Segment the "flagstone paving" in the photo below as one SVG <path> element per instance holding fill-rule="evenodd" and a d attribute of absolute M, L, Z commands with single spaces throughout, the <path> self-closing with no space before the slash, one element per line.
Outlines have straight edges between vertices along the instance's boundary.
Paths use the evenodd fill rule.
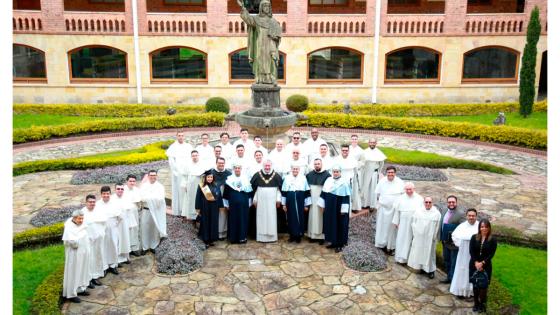
<path fill-rule="evenodd" d="M 250 241 L 245 245 L 230 245 L 225 242 L 218 242 L 216 246 L 205 252 L 203 268 L 187 275 L 174 276 L 156 274 L 152 253 L 133 259 L 131 264 L 123 266 L 119 275 L 108 274 L 102 281 L 103 286 L 90 290 L 91 295 L 83 297 L 81 304 L 67 303 L 62 307 L 65 314 L 264 314 L 469 314 L 472 303 L 454 297 L 448 293 L 449 286 L 438 283 L 444 276 L 438 271 L 436 278 L 430 279 L 396 263 L 392 259 L 387 270 L 368 273 L 351 270 L 345 266 L 340 255 L 317 244 L 304 241 L 300 244 L 288 243 L 286 234 L 276 243 L 265 244 Z"/>

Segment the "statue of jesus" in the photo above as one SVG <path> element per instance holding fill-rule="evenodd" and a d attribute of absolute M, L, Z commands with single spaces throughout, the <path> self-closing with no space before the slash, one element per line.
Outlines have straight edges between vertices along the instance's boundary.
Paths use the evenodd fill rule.
<path fill-rule="evenodd" d="M 236 0 L 241 8 L 241 17 L 248 27 L 248 39 L 247 50 L 249 62 L 252 66 L 256 84 L 277 84 L 277 72 L 279 61 L 279 54 L 278 47 L 280 43 L 282 30 L 278 21 L 273 18 L 271 4 L 269 0 L 262 0 L 259 5 L 259 14 L 252 16 L 244 6 L 241 0 Z"/>

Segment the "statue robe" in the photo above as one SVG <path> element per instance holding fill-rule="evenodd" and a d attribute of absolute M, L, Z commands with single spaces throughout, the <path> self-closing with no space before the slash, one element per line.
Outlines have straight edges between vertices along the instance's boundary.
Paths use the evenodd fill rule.
<path fill-rule="evenodd" d="M 396 230 L 392 224 L 392 221 L 394 213 L 394 203 L 400 195 L 401 196 L 404 192 L 404 182 L 396 176 L 391 182 L 387 178 L 383 178 L 377 186 L 375 191 L 378 196 L 376 220 L 375 247 L 382 248 L 386 247 L 389 251 L 395 248 L 396 236 Z"/>
<path fill-rule="evenodd" d="M 251 181 L 251 185 L 254 192 L 253 202 L 256 203 L 256 239 L 260 242 L 273 242 L 278 240 L 278 224 L 284 228 L 286 224 L 286 217 L 285 212 L 276 208 L 276 203 L 281 201 L 281 195 L 282 179 L 280 175 L 273 171 L 269 174 L 265 174 L 263 170 L 254 175 Z"/>
<path fill-rule="evenodd" d="M 412 227 L 411 229 L 412 216 L 416 210 L 423 206 L 423 197 L 414 192 L 412 196 L 408 196 L 406 193 L 402 195 L 395 201 L 394 208 L 394 213 L 392 221 L 392 224 L 398 225 L 396 237 L 395 254 L 395 261 L 402 263 L 407 263 L 410 248 L 412 241 Z"/>
<path fill-rule="evenodd" d="M 296 178 L 291 174 L 287 175 L 284 179 L 282 186 L 282 205 L 287 206 L 287 215 L 288 227 L 290 238 L 298 240 L 303 236 L 306 228 L 304 214 L 305 213 L 304 208 L 311 204 L 310 189 L 305 176 L 300 172 Z"/>
<path fill-rule="evenodd" d="M 77 297 L 78 292 L 84 292 L 91 279 L 90 264 L 90 259 L 91 251 L 90 242 L 87 230 L 87 225 L 83 223 L 79 226 L 74 223 L 70 217 L 64 224 L 64 231 L 62 239 L 64 244 L 65 252 L 65 261 L 62 297 L 69 298 Z"/>
<path fill-rule="evenodd" d="M 172 203 L 172 211 L 173 215 L 180 215 L 182 206 L 181 203 L 181 194 L 185 193 L 180 191 L 180 186 L 183 174 L 181 172 L 182 167 L 182 163 L 186 163 L 190 158 L 193 147 L 189 144 L 185 142 L 181 144 L 176 141 L 170 145 L 166 152 L 168 159 L 172 177 L 171 175 Z"/>
<path fill-rule="evenodd" d="M 346 246 L 348 239 L 349 216 L 351 189 L 348 182 L 347 182 L 341 177 L 337 179 L 330 177 L 325 181 L 320 197 L 317 202 L 318 206 L 324 209 L 323 214 L 323 230 L 325 238 L 325 241 L 329 242 L 336 247 Z"/>
<path fill-rule="evenodd" d="M 226 179 L 224 189 L 223 200 L 224 206 L 228 208 L 228 225 L 227 234 L 228 240 L 232 243 L 237 243 L 247 241 L 249 220 L 249 208 L 251 204 L 251 198 L 252 188 L 248 179 L 242 175 L 238 177 L 233 174 Z"/>
<path fill-rule="evenodd" d="M 311 205 L 308 212 L 307 235 L 310 239 L 324 239 L 323 228 L 323 214 L 318 205 L 318 201 L 320 197 L 324 183 L 331 176 L 328 171 L 324 170 L 317 172 L 313 170 L 306 175 L 307 180 L 310 187 Z"/>
<path fill-rule="evenodd" d="M 417 270 L 421 269 L 428 273 L 436 271 L 436 245 L 438 237 L 439 227 L 439 223 L 441 216 L 439 211 L 435 206 L 428 210 L 423 207 L 416 210 L 412 218 L 411 229 L 412 227 L 413 238 L 408 261 L 408 266 Z"/>

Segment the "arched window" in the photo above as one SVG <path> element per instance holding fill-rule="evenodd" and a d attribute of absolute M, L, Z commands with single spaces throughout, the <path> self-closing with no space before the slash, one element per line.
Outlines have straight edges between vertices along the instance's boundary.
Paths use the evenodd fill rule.
<path fill-rule="evenodd" d="M 385 73 L 385 83 L 402 83 L 406 82 L 423 83 L 432 83 L 439 82 L 441 58 L 441 54 L 434 50 L 422 47 L 407 47 L 392 51 L 386 54 Z"/>
<path fill-rule="evenodd" d="M 465 53 L 463 61 L 463 73 L 462 82 L 483 83 L 492 82 L 513 83 L 517 82 L 517 78 L 519 53 L 513 49 L 497 46 L 489 46 L 475 49 Z"/>
<path fill-rule="evenodd" d="M 76 82 L 107 81 L 128 82 L 127 65 L 127 54 L 124 52 L 115 48 L 104 46 L 87 46 L 75 49 L 69 52 L 70 68 L 70 80 Z"/>
<path fill-rule="evenodd" d="M 43 51 L 28 46 L 17 44 L 13 44 L 13 80 L 17 82 L 46 82 L 46 76 L 45 55 Z"/>
<path fill-rule="evenodd" d="M 155 51 L 150 54 L 151 70 L 151 76 L 152 82 L 190 82 L 194 81 L 207 82 L 207 55 L 203 52 L 192 48 L 184 47 L 166 47 Z"/>
<path fill-rule="evenodd" d="M 334 81 L 347 82 L 362 82 L 362 75 L 363 55 L 362 53 L 352 49 L 341 47 L 329 47 L 311 52 L 308 56 L 308 82 Z"/>
<path fill-rule="evenodd" d="M 244 82 L 254 80 L 254 75 L 252 71 L 252 67 L 248 60 L 247 49 L 243 48 L 233 52 L 229 54 L 230 66 L 230 81 L 235 82 Z M 279 60 L 277 78 L 278 82 L 285 82 L 285 60 L 286 56 L 284 52 L 279 52 Z"/>

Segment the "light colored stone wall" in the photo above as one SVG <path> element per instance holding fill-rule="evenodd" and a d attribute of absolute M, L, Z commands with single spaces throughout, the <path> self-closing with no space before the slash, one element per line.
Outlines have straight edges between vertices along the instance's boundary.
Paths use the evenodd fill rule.
<path fill-rule="evenodd" d="M 489 45 L 501 45 L 522 52 L 525 40 L 523 36 L 479 36 L 473 37 L 460 36 L 456 37 L 382 37 L 380 43 L 378 103 L 407 103 L 412 99 L 415 103 L 434 102 L 476 102 L 514 100 L 518 94 L 517 84 L 461 84 L 462 63 L 463 53 L 477 47 Z M 32 84 L 14 83 L 14 103 L 93 103 L 136 102 L 136 89 L 133 41 L 131 36 L 14 34 L 14 43 L 25 44 L 45 51 L 46 57 L 48 84 Z M 201 104 L 211 96 L 223 96 L 233 104 L 248 104 L 250 99 L 250 84 L 229 84 L 229 65 L 228 54 L 246 45 L 246 37 L 150 36 L 141 36 L 139 45 L 143 103 L 166 103 Z M 292 94 L 303 94 L 308 96 L 312 102 L 320 103 L 345 102 L 370 102 L 372 94 L 373 37 L 287 37 L 282 39 L 280 50 L 286 54 L 286 83 L 281 85 L 281 97 L 283 101 Z M 70 83 L 67 52 L 83 45 L 107 45 L 127 52 L 128 73 L 129 83 Z M 426 85 L 390 85 L 384 83 L 385 54 L 395 49 L 409 46 L 423 46 L 442 52 L 441 83 Z M 150 82 L 149 53 L 166 46 L 185 46 L 195 48 L 208 54 L 208 83 L 163 84 Z M 364 53 L 363 83 L 347 84 L 307 84 L 307 54 L 315 50 L 330 46 L 348 47 Z M 539 51 L 537 63 L 537 81 L 539 76 L 541 54 L 546 48 L 546 36 L 539 41 Z"/>

